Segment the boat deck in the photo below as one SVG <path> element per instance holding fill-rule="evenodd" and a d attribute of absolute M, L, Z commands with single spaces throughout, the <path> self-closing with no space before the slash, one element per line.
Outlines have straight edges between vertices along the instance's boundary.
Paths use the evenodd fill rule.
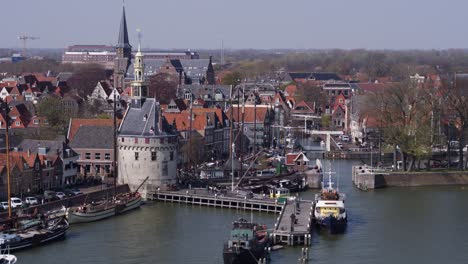
<path fill-rule="evenodd" d="M 288 200 L 283 210 L 278 218 L 272 235 L 274 244 L 301 245 L 310 245 L 311 241 L 311 232 L 313 225 L 312 218 L 314 207 L 313 201 L 301 200 L 296 200 L 294 201 Z"/>

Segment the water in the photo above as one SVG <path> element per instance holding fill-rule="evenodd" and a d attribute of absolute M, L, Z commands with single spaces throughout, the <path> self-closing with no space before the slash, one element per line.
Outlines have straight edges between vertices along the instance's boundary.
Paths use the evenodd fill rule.
<path fill-rule="evenodd" d="M 340 235 L 329 235 L 324 232 L 314 231 L 310 255 L 311 259 L 310 263 L 381 263 L 385 264 L 404 263 L 444 263 L 447 259 L 452 263 L 468 263 L 468 208 L 465 203 L 468 199 L 468 187 L 459 187 L 388 188 L 375 191 L 362 192 L 353 187 L 351 181 L 351 161 L 336 161 L 333 167 L 340 176 L 340 189 L 347 194 L 346 204 L 349 216 L 347 233 Z M 226 209 L 212 208 L 155 202 L 147 204 L 140 209 L 130 213 L 99 222 L 72 226 L 69 231 L 65 240 L 37 248 L 17 253 L 20 263 L 107 263 L 124 264 L 149 263 L 214 264 L 222 263 L 222 245 L 230 230 L 232 221 L 242 217 L 273 226 L 277 215 L 265 213 L 253 213 Z M 273 252 L 271 263 L 297 263 L 301 249 L 297 247 Z M 305 199 L 312 199 L 316 189 L 300 195 Z"/>

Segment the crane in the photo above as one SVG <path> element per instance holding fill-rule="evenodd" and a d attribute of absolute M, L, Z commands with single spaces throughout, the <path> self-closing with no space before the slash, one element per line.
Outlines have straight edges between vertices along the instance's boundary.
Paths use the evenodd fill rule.
<path fill-rule="evenodd" d="M 25 34 L 20 36 L 19 35 L 18 39 L 22 40 L 23 44 L 23 47 L 22 54 L 25 58 L 26 56 L 27 40 L 34 40 L 39 39 L 39 37 L 29 36 Z"/>

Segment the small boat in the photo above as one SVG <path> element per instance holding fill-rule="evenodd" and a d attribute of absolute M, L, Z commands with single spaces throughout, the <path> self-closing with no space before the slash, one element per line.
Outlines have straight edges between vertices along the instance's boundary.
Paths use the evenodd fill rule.
<path fill-rule="evenodd" d="M 232 228 L 229 240 L 224 244 L 223 255 L 224 264 L 255 264 L 259 263 L 259 260 L 264 259 L 269 260 L 269 250 L 270 242 L 268 232 L 266 227 L 267 226 L 249 222 L 244 219 L 240 219 L 233 223 L 233 228 Z"/>
<path fill-rule="evenodd" d="M 131 193 L 127 193 L 119 195 L 116 198 L 115 205 L 116 203 L 116 214 L 121 214 L 126 212 L 140 207 L 142 202 L 142 198 L 140 194 L 141 193 L 135 193 L 129 192 Z"/>
<path fill-rule="evenodd" d="M 321 193 L 315 195 L 315 204 L 314 217 L 318 225 L 325 228 L 329 229 L 331 234 L 342 233 L 345 231 L 347 224 L 347 216 L 344 203 L 345 197 L 344 193 L 339 193 L 338 190 L 333 187 L 333 183 L 331 179 L 331 172 L 329 172 L 329 178 L 327 188 L 322 181 L 322 189 Z"/>
<path fill-rule="evenodd" d="M 40 226 L 35 226 L 31 228 L 22 230 L 10 230 L 4 233 L 0 233 L 0 249 L 4 250 L 8 249 L 12 251 L 19 250 L 41 245 L 64 237 L 69 227 L 69 225 L 65 218 L 56 218 L 45 222 Z"/>
<path fill-rule="evenodd" d="M 15 264 L 17 261 L 17 257 L 11 254 L 9 248 L 6 248 L 6 249 L 2 251 L 0 249 L 0 264 Z"/>

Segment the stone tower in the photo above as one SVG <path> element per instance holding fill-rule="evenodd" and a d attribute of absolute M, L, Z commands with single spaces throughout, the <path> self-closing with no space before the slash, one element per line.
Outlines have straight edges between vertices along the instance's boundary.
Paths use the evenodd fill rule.
<path fill-rule="evenodd" d="M 178 158 L 178 137 L 176 132 L 172 126 L 167 123 L 161 114 L 161 109 L 160 105 L 155 98 L 148 98 L 148 94 L 147 83 L 144 76 L 144 66 L 143 55 L 139 46 L 138 50 L 134 60 L 134 79 L 131 83 L 131 102 L 123 119 L 119 129 L 118 144 L 118 164 L 119 175 L 118 180 L 119 184 L 128 184 L 131 190 L 135 191 L 144 181 L 144 185 L 139 190 L 143 197 L 147 198 L 149 194 L 158 188 L 176 183 L 177 166 Z"/>
<path fill-rule="evenodd" d="M 122 15 L 120 25 L 118 41 L 116 47 L 115 45 L 116 51 L 116 57 L 114 61 L 114 88 L 120 88 L 124 89 L 124 79 L 131 62 L 131 53 L 132 47 L 129 42 L 127 26 L 125 12 L 125 6 L 122 10 Z"/>

